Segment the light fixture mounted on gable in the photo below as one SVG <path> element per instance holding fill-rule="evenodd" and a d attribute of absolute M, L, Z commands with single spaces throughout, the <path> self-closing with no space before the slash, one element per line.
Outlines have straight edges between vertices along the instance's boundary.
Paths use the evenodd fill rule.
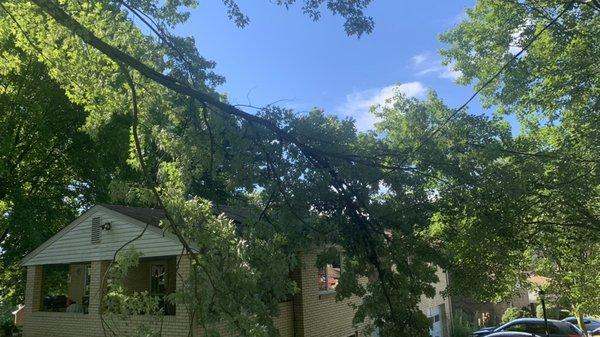
<path fill-rule="evenodd" d="M 103 230 L 109 231 L 111 228 L 111 223 L 109 222 L 105 222 L 101 227 L 102 231 Z"/>

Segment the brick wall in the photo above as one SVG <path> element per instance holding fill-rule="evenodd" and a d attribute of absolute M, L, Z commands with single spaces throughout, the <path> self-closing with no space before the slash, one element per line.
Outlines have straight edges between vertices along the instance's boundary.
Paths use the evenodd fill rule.
<path fill-rule="evenodd" d="M 357 303 L 360 299 L 356 299 L 340 302 L 335 301 L 335 293 L 325 294 L 321 294 L 318 287 L 318 268 L 316 267 L 317 255 L 317 251 L 309 251 L 301 254 L 301 264 L 295 272 L 293 277 L 295 278 L 301 288 L 301 293 L 294 297 L 295 325 L 298 337 L 344 337 L 353 336 L 359 328 L 353 327 L 352 322 L 355 312 L 351 305 L 353 303 Z"/>
<path fill-rule="evenodd" d="M 455 297 L 453 300 L 453 309 L 456 311 L 460 311 L 465 314 L 470 323 L 478 325 L 499 325 L 502 321 L 502 317 L 507 308 L 512 307 L 529 309 L 529 298 L 527 290 L 523 289 L 518 289 L 510 299 L 497 303 L 485 302 L 481 302 L 465 297 Z M 485 321 L 483 317 L 488 316 L 489 320 Z"/>
<path fill-rule="evenodd" d="M 25 293 L 25 313 L 39 311 L 41 307 L 42 278 L 43 268 L 42 266 L 28 266 L 27 269 L 27 277 Z"/>
<path fill-rule="evenodd" d="M 151 281 L 151 269 L 152 265 L 161 264 L 165 265 L 166 269 L 166 292 L 169 294 L 175 291 L 176 283 L 176 257 L 168 257 L 164 258 L 157 258 L 141 259 L 136 267 L 128 271 L 124 281 L 125 286 L 128 290 L 141 292 L 144 291 L 150 291 Z"/>

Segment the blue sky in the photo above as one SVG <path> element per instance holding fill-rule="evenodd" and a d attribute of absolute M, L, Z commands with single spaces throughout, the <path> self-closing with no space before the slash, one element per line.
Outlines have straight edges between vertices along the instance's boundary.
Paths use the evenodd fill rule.
<path fill-rule="evenodd" d="M 302 13 L 299 5 L 287 10 L 266 0 L 239 1 L 240 7 L 252 20 L 246 28 L 241 29 L 228 19 L 225 7 L 217 0 L 200 0 L 199 8 L 193 10 L 189 21 L 175 30 L 180 34 L 193 36 L 202 55 L 217 62 L 216 72 L 226 77 L 227 82 L 217 89 L 228 94 L 231 103 L 261 106 L 277 101 L 298 111 L 307 111 L 316 106 L 332 114 L 355 117 L 359 130 L 369 129 L 374 120 L 368 113 L 368 106 L 382 101 L 398 89 L 412 96 L 423 97 L 428 89 L 435 89 L 450 107 L 458 106 L 472 93 L 471 88 L 457 85 L 453 81 L 457 74 L 451 68 L 442 66 L 437 51 L 443 46 L 436 37 L 457 23 L 464 14 L 465 9 L 473 5 L 474 0 L 443 1 L 439 0 L 402 1 L 394 0 L 374 0 L 367 12 L 376 20 L 374 32 L 359 39 L 346 36 L 343 30 L 343 19 L 325 13 L 319 22 L 313 22 Z M 475 103 L 471 112 L 480 113 L 479 103 Z"/>

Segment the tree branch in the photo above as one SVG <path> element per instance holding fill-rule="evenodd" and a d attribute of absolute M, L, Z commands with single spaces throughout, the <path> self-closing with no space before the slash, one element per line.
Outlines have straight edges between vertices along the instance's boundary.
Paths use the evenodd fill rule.
<path fill-rule="evenodd" d="M 369 217 L 365 213 L 354 197 L 356 195 L 340 176 L 339 172 L 328 160 L 324 151 L 317 149 L 302 142 L 294 134 L 284 131 L 271 121 L 248 113 L 221 101 L 217 98 L 193 88 L 172 77 L 163 74 L 151 68 L 132 56 L 106 43 L 64 11 L 61 6 L 50 0 L 30 0 L 44 12 L 56 20 L 61 25 L 95 48 L 118 64 L 129 67 L 136 70 L 143 76 L 177 93 L 194 98 L 201 102 L 214 107 L 223 113 L 240 118 L 250 123 L 264 127 L 275 134 L 281 140 L 295 145 L 314 167 L 329 175 L 332 185 L 338 193 L 345 206 L 346 214 L 354 226 L 355 231 L 353 239 L 355 243 L 363 246 L 366 252 L 362 252 L 366 258 L 376 269 L 380 277 L 381 286 L 388 305 L 393 321 L 399 322 L 399 317 L 393 305 L 386 280 L 388 271 L 383 269 L 371 229 Z M 196 254 L 188 244 L 167 211 L 166 216 L 174 232 L 194 260 L 198 260 Z M 141 160 L 141 148 L 137 134 L 137 117 L 134 117 L 134 138 L 136 150 Z M 156 195 L 160 207 L 165 208 L 155 187 L 152 192 Z M 132 80 L 127 73 L 129 85 L 132 90 L 132 95 L 135 96 L 135 91 Z M 143 164 L 141 170 L 145 170 Z"/>
<path fill-rule="evenodd" d="M 9 231 L 8 225 L 4 230 L 0 236 L 0 244 L 7 238 Z"/>

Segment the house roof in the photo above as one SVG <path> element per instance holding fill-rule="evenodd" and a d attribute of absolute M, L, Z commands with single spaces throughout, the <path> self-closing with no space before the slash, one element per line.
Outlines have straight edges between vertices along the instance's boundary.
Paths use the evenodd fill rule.
<path fill-rule="evenodd" d="M 168 237 L 172 241 L 179 243 L 179 241 L 173 234 L 167 233 L 159 226 L 161 220 L 167 218 L 164 210 L 156 208 L 133 207 L 120 205 L 102 204 L 98 204 L 82 214 L 70 224 L 60 231 L 22 259 L 21 264 L 24 265 L 30 260 L 53 243 L 58 240 L 97 210 L 102 209 L 119 214 L 133 220 L 132 224 L 135 224 L 143 228 L 144 224 L 151 225 L 150 229 L 163 237 Z M 251 217 L 251 212 L 246 209 L 240 208 L 233 208 L 229 206 L 221 205 L 213 207 L 213 212 L 216 214 L 224 213 L 227 217 L 236 222 L 241 223 Z"/>
<path fill-rule="evenodd" d="M 159 209 L 132 207 L 116 205 L 102 204 L 98 204 L 83 213 L 72 222 L 24 257 L 21 261 L 21 265 L 27 265 L 28 262 L 55 242 L 60 239 L 81 223 L 100 210 L 113 213 L 130 220 L 128 223 L 132 224 L 144 229 L 145 224 L 151 225 L 148 229 L 148 233 L 152 232 L 173 242 L 179 243 L 177 237 L 170 233 L 167 233 L 158 226 L 160 219 L 164 218 L 164 212 Z"/>
<path fill-rule="evenodd" d="M 214 208 L 214 213 L 217 215 L 222 213 L 226 215 L 230 219 L 235 221 L 241 223 L 248 219 L 252 217 L 250 210 L 242 208 L 235 208 L 230 206 L 224 205 L 216 205 Z"/>
<path fill-rule="evenodd" d="M 158 226 L 161 220 L 166 218 L 166 214 L 164 210 L 156 208 L 151 208 L 133 207 L 120 205 L 100 204 L 99 205 L 150 225 Z M 250 212 L 247 210 L 239 208 L 235 208 L 225 205 L 215 205 L 213 211 L 217 215 L 223 213 L 230 219 L 240 223 L 251 216 Z"/>
<path fill-rule="evenodd" d="M 157 226 L 161 223 L 159 222 L 166 217 L 164 210 L 161 209 L 151 208 L 134 207 L 119 205 L 103 204 L 99 204 L 99 205 L 122 214 L 150 225 Z"/>

